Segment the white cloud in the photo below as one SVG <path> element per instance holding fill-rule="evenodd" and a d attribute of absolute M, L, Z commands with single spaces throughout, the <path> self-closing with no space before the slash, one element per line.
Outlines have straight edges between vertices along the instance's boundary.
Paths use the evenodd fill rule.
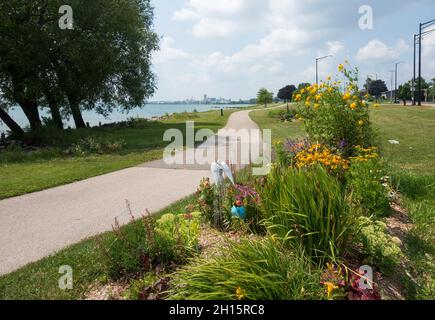
<path fill-rule="evenodd" d="M 326 44 L 327 48 L 327 52 L 326 55 L 332 55 L 334 56 L 340 53 L 341 52 L 345 49 L 345 45 L 342 42 L 338 41 L 328 41 Z"/>
<path fill-rule="evenodd" d="M 409 47 L 404 40 L 400 39 L 395 46 L 391 47 L 379 40 L 372 40 L 365 46 L 359 49 L 357 53 L 356 57 L 358 61 L 379 60 L 391 60 L 398 59 L 403 52 L 409 50 Z"/>
<path fill-rule="evenodd" d="M 195 20 L 199 18 L 199 16 L 196 12 L 191 9 L 187 8 L 184 8 L 173 13 L 173 20 L 183 21 L 190 20 Z"/>
<path fill-rule="evenodd" d="M 191 57 L 191 55 L 183 50 L 173 47 L 173 45 L 175 42 L 174 38 L 169 37 L 165 37 L 161 42 L 160 46 L 160 50 L 154 55 L 154 62 L 158 64 L 160 63 L 169 62 L 180 60 L 184 60 L 192 58 Z"/>
<path fill-rule="evenodd" d="M 261 0 L 187 0 L 183 8 L 174 12 L 172 18 L 173 20 L 184 21 L 193 21 L 192 32 L 193 36 L 200 38 L 206 38 L 229 36 L 245 32 L 256 26 L 259 19 L 263 12 L 262 7 L 267 8 L 267 1 Z"/>
<path fill-rule="evenodd" d="M 211 37 L 211 36 L 218 37 L 223 37 L 228 36 L 234 33 L 237 29 L 237 24 L 230 20 L 226 20 L 209 18 L 210 19 L 203 19 L 198 22 L 193 28 L 192 32 L 194 36 L 198 38 Z"/>

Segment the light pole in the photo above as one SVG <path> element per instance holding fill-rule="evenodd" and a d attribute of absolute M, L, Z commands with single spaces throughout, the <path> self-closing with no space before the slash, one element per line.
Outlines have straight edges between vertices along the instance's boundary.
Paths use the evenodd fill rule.
<path fill-rule="evenodd" d="M 434 19 L 427 22 L 419 24 L 419 43 L 420 41 L 419 48 L 419 64 L 418 93 L 418 105 L 421 106 L 421 92 L 422 86 L 421 88 L 422 83 L 421 78 L 422 74 L 421 70 L 422 64 L 422 42 L 423 30 L 428 27 L 434 24 L 435 24 L 435 19 Z"/>
<path fill-rule="evenodd" d="M 395 63 L 395 86 L 394 99 L 394 103 L 398 103 L 397 98 L 397 92 L 398 94 L 397 89 L 398 91 L 397 84 L 397 80 L 398 66 L 399 64 L 404 63 L 404 61 L 400 61 L 400 62 Z"/>
<path fill-rule="evenodd" d="M 318 84 L 318 62 L 327 58 L 332 57 L 332 55 L 329 55 L 325 56 L 316 58 L 316 84 Z"/>

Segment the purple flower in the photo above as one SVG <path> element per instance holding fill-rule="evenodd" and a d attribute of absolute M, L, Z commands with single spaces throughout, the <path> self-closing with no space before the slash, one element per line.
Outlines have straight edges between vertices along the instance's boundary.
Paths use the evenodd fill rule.
<path fill-rule="evenodd" d="M 340 141 L 338 146 L 339 146 L 340 149 L 344 149 L 348 144 L 346 140 L 344 139 Z"/>

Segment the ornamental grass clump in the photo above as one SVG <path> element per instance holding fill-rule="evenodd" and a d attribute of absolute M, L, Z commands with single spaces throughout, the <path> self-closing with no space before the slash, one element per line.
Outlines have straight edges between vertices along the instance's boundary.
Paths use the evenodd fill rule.
<path fill-rule="evenodd" d="M 178 300 L 307 300 L 326 299 L 325 292 L 320 284 L 320 270 L 313 268 L 308 260 L 303 256 L 290 251 L 277 240 L 269 239 L 262 240 L 244 240 L 238 243 L 230 242 L 225 246 L 220 254 L 208 259 L 196 259 L 189 265 L 172 274 L 170 295 L 169 299 Z"/>
<path fill-rule="evenodd" d="M 258 189 L 260 194 L 262 211 L 265 217 L 265 225 L 271 234 L 283 240 L 285 244 L 294 249 L 302 249 L 313 261 L 320 262 L 326 258 L 339 256 L 344 250 L 353 229 L 355 219 L 350 202 L 350 197 L 343 190 L 339 182 L 322 167 L 318 166 L 308 169 L 299 169 L 291 167 L 275 167 Z"/>
<path fill-rule="evenodd" d="M 295 94 L 295 99 L 298 103 L 298 116 L 304 120 L 304 126 L 312 141 L 318 141 L 332 148 L 339 148 L 343 150 L 343 154 L 347 157 L 353 155 L 354 147 L 358 145 L 365 147 L 373 145 L 373 133 L 371 123 L 369 117 L 369 104 L 360 98 L 358 86 L 358 70 L 348 70 L 344 65 L 340 65 L 339 70 L 343 76 L 347 85 L 343 91 L 341 81 L 332 82 L 329 76 L 327 81 L 318 85 L 316 84 L 302 89 Z"/>

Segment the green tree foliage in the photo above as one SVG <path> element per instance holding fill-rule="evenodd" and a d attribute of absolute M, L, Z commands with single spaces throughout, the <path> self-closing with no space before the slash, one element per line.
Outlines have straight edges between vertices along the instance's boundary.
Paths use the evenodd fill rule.
<path fill-rule="evenodd" d="M 388 90 L 387 86 L 383 80 L 373 80 L 369 78 L 368 78 L 366 83 L 365 86 L 366 89 L 370 95 L 378 98 L 380 97 L 382 93 L 388 91 Z"/>
<path fill-rule="evenodd" d="M 404 84 L 399 86 L 398 93 L 398 95 L 399 99 L 403 101 L 404 106 L 406 106 L 406 103 L 407 101 L 412 99 L 412 94 L 411 85 L 410 83 L 406 83 Z"/>
<path fill-rule="evenodd" d="M 291 101 L 294 93 L 297 90 L 295 86 L 293 85 L 289 85 L 285 87 L 280 89 L 277 96 L 278 96 L 279 99 L 286 101 Z"/>
<path fill-rule="evenodd" d="M 266 108 L 268 106 L 266 105 L 273 102 L 273 93 L 264 88 L 263 88 L 259 90 L 257 94 L 257 104 L 264 104 Z"/>
<path fill-rule="evenodd" d="M 0 3 L 0 44 L 0 89 L 6 100 L 21 107 L 26 115 L 33 130 L 42 126 L 37 106 L 48 106 L 58 127 L 62 127 L 60 112 L 62 106 L 64 113 L 72 114 L 77 127 L 86 126 L 81 114 L 82 109 L 93 109 L 102 114 L 107 114 L 118 106 L 125 110 L 140 106 L 155 92 L 155 77 L 151 70 L 151 53 L 158 48 L 158 37 L 153 30 L 153 10 L 149 0 L 64 0 L 41 0 L 29 1 L 14 0 Z M 58 23 L 60 16 L 59 11 L 60 5 L 69 5 L 73 10 L 73 29 L 60 30 Z"/>

